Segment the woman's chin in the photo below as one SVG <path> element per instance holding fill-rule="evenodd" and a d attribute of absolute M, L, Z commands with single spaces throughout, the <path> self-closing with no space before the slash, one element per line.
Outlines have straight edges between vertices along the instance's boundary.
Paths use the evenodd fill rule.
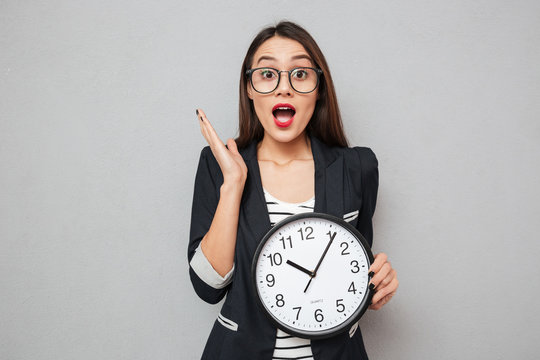
<path fill-rule="evenodd" d="M 265 131 L 265 137 L 269 137 L 270 138 L 266 140 L 270 140 L 281 143 L 290 143 L 296 140 L 304 134 L 304 131 L 288 131 L 278 130 L 276 131 Z"/>

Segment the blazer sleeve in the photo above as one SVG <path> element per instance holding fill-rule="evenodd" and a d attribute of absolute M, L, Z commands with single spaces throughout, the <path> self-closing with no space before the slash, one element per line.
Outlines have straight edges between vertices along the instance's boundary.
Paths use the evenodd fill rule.
<path fill-rule="evenodd" d="M 188 251 L 189 272 L 191 281 L 195 291 L 200 298 L 209 303 L 214 304 L 220 301 L 224 297 L 230 286 L 211 286 L 199 270 L 199 275 L 192 265 L 200 261 L 193 261 L 197 250 L 202 239 L 208 231 L 212 222 L 219 200 L 219 190 L 223 182 L 223 177 L 219 166 L 210 149 L 207 145 L 201 152 L 195 180 L 191 217 Z"/>
<path fill-rule="evenodd" d="M 378 167 L 378 162 L 374 153 L 370 148 L 364 147 L 354 147 L 360 160 L 361 172 L 362 200 L 361 207 L 357 224 L 357 228 L 366 239 L 371 247 L 373 242 L 373 230 L 372 219 L 375 211 L 377 198 L 379 180 Z"/>

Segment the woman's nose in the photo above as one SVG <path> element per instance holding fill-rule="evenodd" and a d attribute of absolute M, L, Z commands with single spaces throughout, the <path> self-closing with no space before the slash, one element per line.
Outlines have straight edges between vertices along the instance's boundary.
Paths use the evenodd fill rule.
<path fill-rule="evenodd" d="M 279 82 L 278 87 L 276 90 L 276 95 L 283 95 L 288 96 L 292 95 L 292 89 L 290 85 L 288 74 L 288 72 L 284 71 L 280 73 L 280 77 L 281 77 Z"/>

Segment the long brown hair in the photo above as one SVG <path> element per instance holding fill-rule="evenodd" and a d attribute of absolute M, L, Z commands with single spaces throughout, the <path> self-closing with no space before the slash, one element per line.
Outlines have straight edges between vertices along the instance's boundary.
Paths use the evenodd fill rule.
<path fill-rule="evenodd" d="M 316 137 L 327 145 L 345 147 L 349 145 L 344 132 L 334 87 L 329 68 L 322 52 L 313 38 L 306 30 L 294 23 L 287 21 L 281 21 L 275 26 L 268 27 L 260 31 L 250 45 L 242 65 L 239 90 L 239 136 L 235 140 L 239 148 L 243 148 L 253 141 L 261 141 L 264 135 L 264 130 L 257 117 L 252 100 L 248 98 L 247 88 L 249 84 L 246 72 L 251 67 L 254 55 L 258 48 L 267 40 L 275 36 L 287 38 L 297 41 L 302 45 L 314 62 L 316 67 L 323 71 L 318 87 L 319 95 L 312 117 L 306 128 L 307 133 Z"/>

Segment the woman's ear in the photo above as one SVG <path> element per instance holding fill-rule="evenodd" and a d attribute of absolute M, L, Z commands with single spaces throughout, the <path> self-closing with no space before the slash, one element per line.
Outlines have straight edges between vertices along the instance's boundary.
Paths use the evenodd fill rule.
<path fill-rule="evenodd" d="M 252 90 L 252 86 L 251 88 L 249 81 L 246 85 L 247 92 L 249 99 L 253 100 Z"/>

